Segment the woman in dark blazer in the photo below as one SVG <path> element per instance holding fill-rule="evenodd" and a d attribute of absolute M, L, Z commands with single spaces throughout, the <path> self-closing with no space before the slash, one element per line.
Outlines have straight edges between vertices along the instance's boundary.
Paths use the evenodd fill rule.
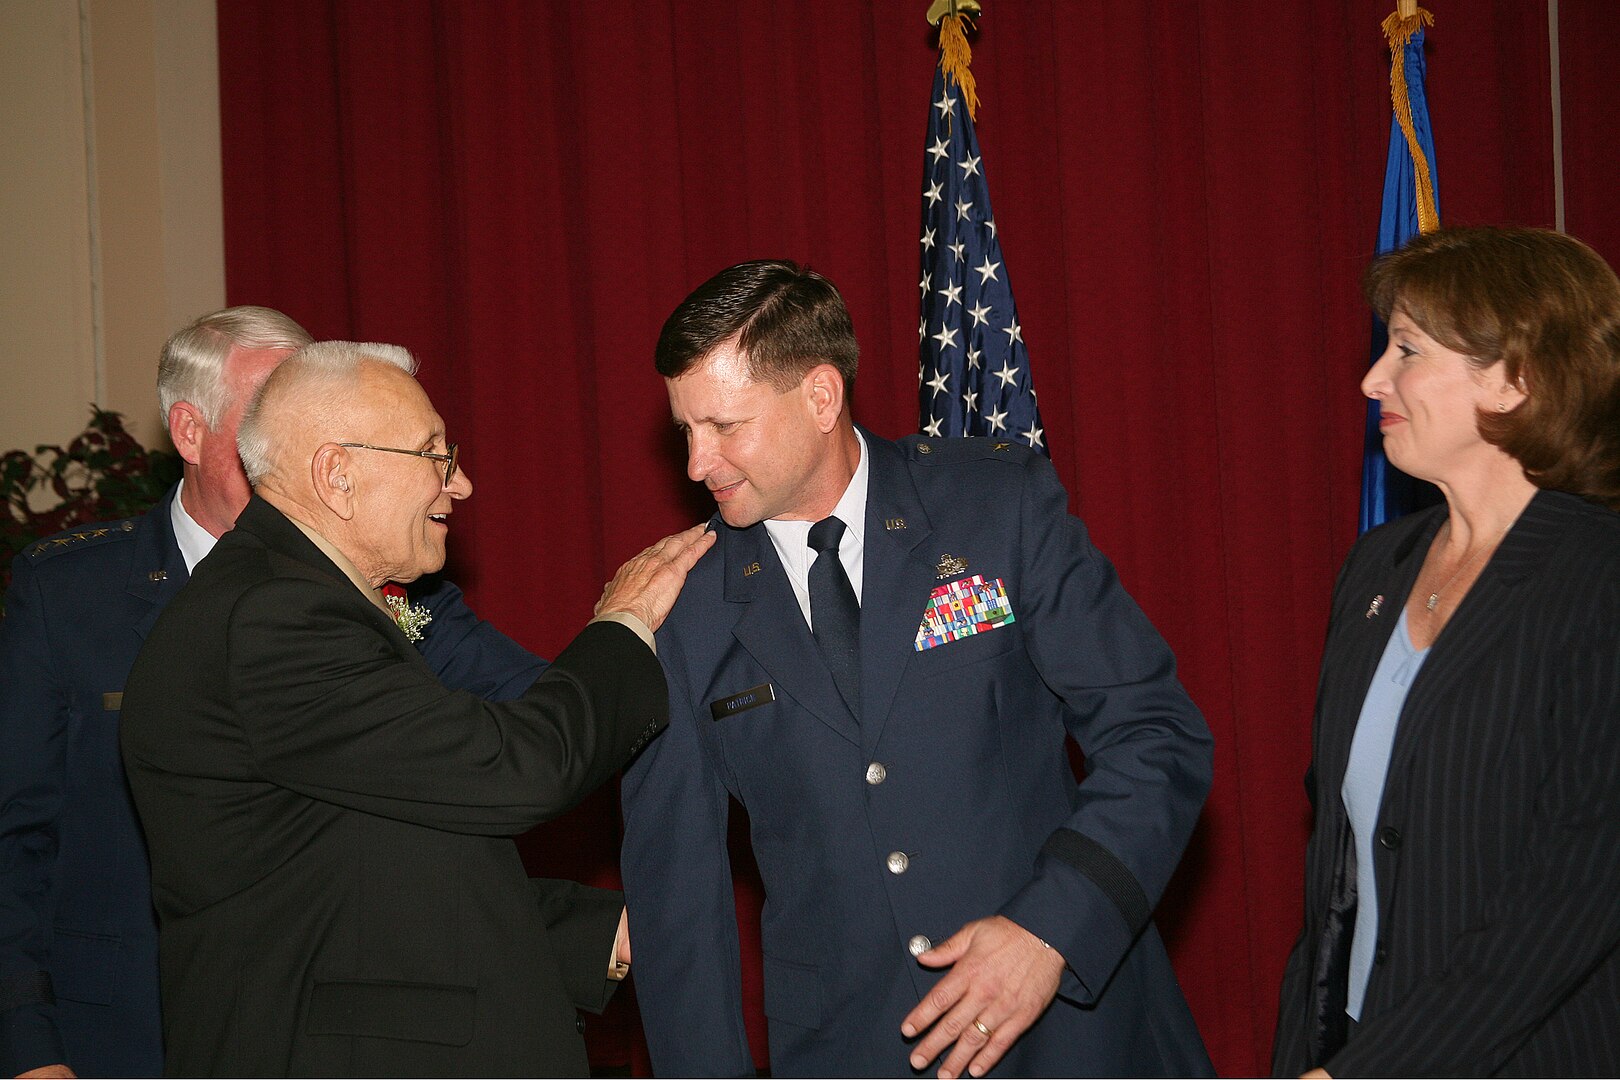
<path fill-rule="evenodd" d="M 1380 403 L 1385 453 L 1401 470 L 1439 485 L 1445 503 L 1370 532 L 1355 546 L 1337 582 L 1319 686 L 1308 787 L 1316 816 L 1307 851 L 1304 929 L 1285 969 L 1273 1065 L 1276 1075 L 1620 1075 L 1620 513 L 1620 282 L 1600 257 L 1575 240 L 1542 230 L 1481 228 L 1438 231 L 1373 264 L 1366 281 L 1368 296 L 1389 327 L 1389 346 L 1363 380 L 1363 392 Z"/>

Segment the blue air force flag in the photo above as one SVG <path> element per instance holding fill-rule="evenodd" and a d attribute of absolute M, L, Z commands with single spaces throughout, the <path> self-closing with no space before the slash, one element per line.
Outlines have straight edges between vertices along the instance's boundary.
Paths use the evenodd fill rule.
<path fill-rule="evenodd" d="M 1377 245 L 1379 256 L 1400 248 L 1419 235 L 1439 227 L 1439 205 L 1435 150 L 1425 90 L 1424 25 L 1432 25 L 1433 15 L 1420 8 L 1412 15 L 1403 19 L 1397 11 L 1385 20 L 1382 27 L 1391 51 L 1392 116 Z M 1363 470 L 1359 522 L 1362 532 L 1439 501 L 1437 488 L 1404 474 L 1389 463 L 1384 453 L 1378 400 L 1368 400 L 1365 413 Z M 1370 358 L 1374 364 L 1387 347 L 1387 329 L 1375 314 Z"/>

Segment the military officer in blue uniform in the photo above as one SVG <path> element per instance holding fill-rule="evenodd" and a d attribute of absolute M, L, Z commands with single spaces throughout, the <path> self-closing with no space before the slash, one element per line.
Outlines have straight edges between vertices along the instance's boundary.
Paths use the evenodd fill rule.
<path fill-rule="evenodd" d="M 146 851 L 119 758 L 118 722 L 124 682 L 148 631 L 195 567 L 248 501 L 249 490 L 236 455 L 235 436 L 242 408 L 275 364 L 311 339 L 294 321 L 271 309 L 243 306 L 212 313 L 175 334 L 165 346 L 159 368 L 159 398 L 172 439 L 184 459 L 182 483 L 144 516 L 78 528 L 37 542 L 16 558 L 0 631 L 0 1069 L 6 1077 L 38 1070 L 37 1075 L 152 1076 L 163 1070 L 158 990 L 157 936 Z M 432 616 L 419 646 L 445 684 L 498 699 L 517 697 L 546 665 L 471 613 L 454 584 L 425 580 L 412 586 L 410 601 Z"/>
<path fill-rule="evenodd" d="M 726 841 L 729 799 L 745 806 L 763 886 L 764 1002 L 773 1075 L 1151 1075 L 1208 1075 L 1211 1066 L 1150 915 L 1186 844 L 1211 781 L 1211 735 L 1175 677 L 1172 654 L 1087 537 L 1049 463 L 1011 440 L 885 440 L 852 425 L 847 401 L 858 350 L 843 302 L 827 279 L 787 262 L 754 262 L 727 269 L 693 293 L 667 321 L 656 351 L 676 422 L 688 440 L 688 471 L 718 502 L 717 549 L 694 569 L 657 642 L 670 687 L 671 722 L 625 776 L 623 875 L 637 962 L 637 997 L 659 1075 L 747 1075 L 753 1067 L 743 1023 L 738 942 Z M 1086 754 L 1086 776 L 1077 784 L 1065 753 L 1071 736 Z"/>

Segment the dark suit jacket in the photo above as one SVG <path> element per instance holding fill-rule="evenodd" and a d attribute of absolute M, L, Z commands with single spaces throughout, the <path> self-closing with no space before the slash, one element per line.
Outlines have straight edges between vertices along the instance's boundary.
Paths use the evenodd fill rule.
<path fill-rule="evenodd" d="M 1409 691 L 1397 730 L 1375 837 L 1379 930 L 1362 1020 L 1342 1050 L 1346 965 L 1356 903 L 1354 850 L 1340 792 L 1355 726 L 1372 675 L 1446 511 L 1441 506 L 1370 532 L 1357 544 L 1339 578 L 1321 673 L 1309 787 L 1317 815 L 1307 851 L 1304 930 L 1285 970 L 1273 1063 L 1277 1075 L 1293 1076 L 1320 1064 L 1332 1075 L 1614 1075 L 1620 1071 L 1620 687 L 1620 516 L 1559 492 L 1536 494 L 1442 632 Z"/>
<path fill-rule="evenodd" d="M 46 1064 L 66 1062 L 85 1076 L 151 1076 L 162 1069 L 156 928 L 145 844 L 137 825 L 118 752 L 119 701 L 130 667 L 153 622 L 189 577 L 170 524 L 174 490 L 142 517 L 87 526 L 44 539 L 16 558 L 0 631 L 0 1074 L 8 1076 Z M 500 699 L 516 697 L 546 665 L 471 613 L 452 583 L 413 584 L 413 598 L 435 614 L 421 645 L 425 659 L 448 685 Z"/>
<path fill-rule="evenodd" d="M 588 627 L 521 699 L 500 705 L 444 688 L 399 629 L 282 515 L 256 498 L 156 623 L 128 679 L 121 736 L 130 784 L 148 838 L 159 919 L 168 1073 L 181 1075 L 348 1074 L 428 1075 L 585 1073 L 587 1066 L 569 990 L 510 836 L 560 812 L 609 777 L 661 723 L 666 693 L 657 660 L 631 631 L 608 622 Z M 605 987 L 610 931 L 594 957 L 595 983 Z"/>
<path fill-rule="evenodd" d="M 671 686 L 671 726 L 626 774 L 623 872 L 635 943 L 637 992 L 656 1070 L 665 1075 L 746 1074 L 752 1067 L 742 1019 L 737 935 L 726 847 L 728 797 L 745 805 L 767 896 L 763 913 L 764 1003 L 775 1075 L 912 1075 L 899 1022 L 940 976 L 916 963 L 907 948 L 918 934 L 939 943 L 969 921 L 1001 912 L 1060 950 L 1068 962 L 1059 998 L 999 1067 L 1006 1075 L 1207 1074 L 1210 1065 L 1149 915 L 1188 840 L 1211 778 L 1211 736 L 1175 677 L 1173 656 L 1067 509 L 1067 497 L 1047 461 L 1006 440 L 883 440 L 866 433 L 870 465 L 864 541 L 860 716 L 847 709 L 811 636 L 765 528 L 720 529 L 717 549 L 697 565 L 658 641 Z M 924 611 L 934 590 L 975 575 L 1003 582 L 1015 621 L 920 652 L 915 646 Z M 1077 786 L 1064 746 L 1071 734 L 1087 753 L 1087 779 Z"/>

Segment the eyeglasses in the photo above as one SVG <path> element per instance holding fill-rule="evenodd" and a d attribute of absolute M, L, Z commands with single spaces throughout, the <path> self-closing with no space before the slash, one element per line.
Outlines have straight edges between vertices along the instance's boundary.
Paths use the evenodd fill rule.
<path fill-rule="evenodd" d="M 442 454 L 419 450 L 386 447 L 354 442 L 336 443 L 341 447 L 370 449 L 378 451 L 415 456 L 445 463 L 443 487 L 449 489 L 458 465 L 459 448 L 457 443 L 449 443 L 448 453 Z"/>

